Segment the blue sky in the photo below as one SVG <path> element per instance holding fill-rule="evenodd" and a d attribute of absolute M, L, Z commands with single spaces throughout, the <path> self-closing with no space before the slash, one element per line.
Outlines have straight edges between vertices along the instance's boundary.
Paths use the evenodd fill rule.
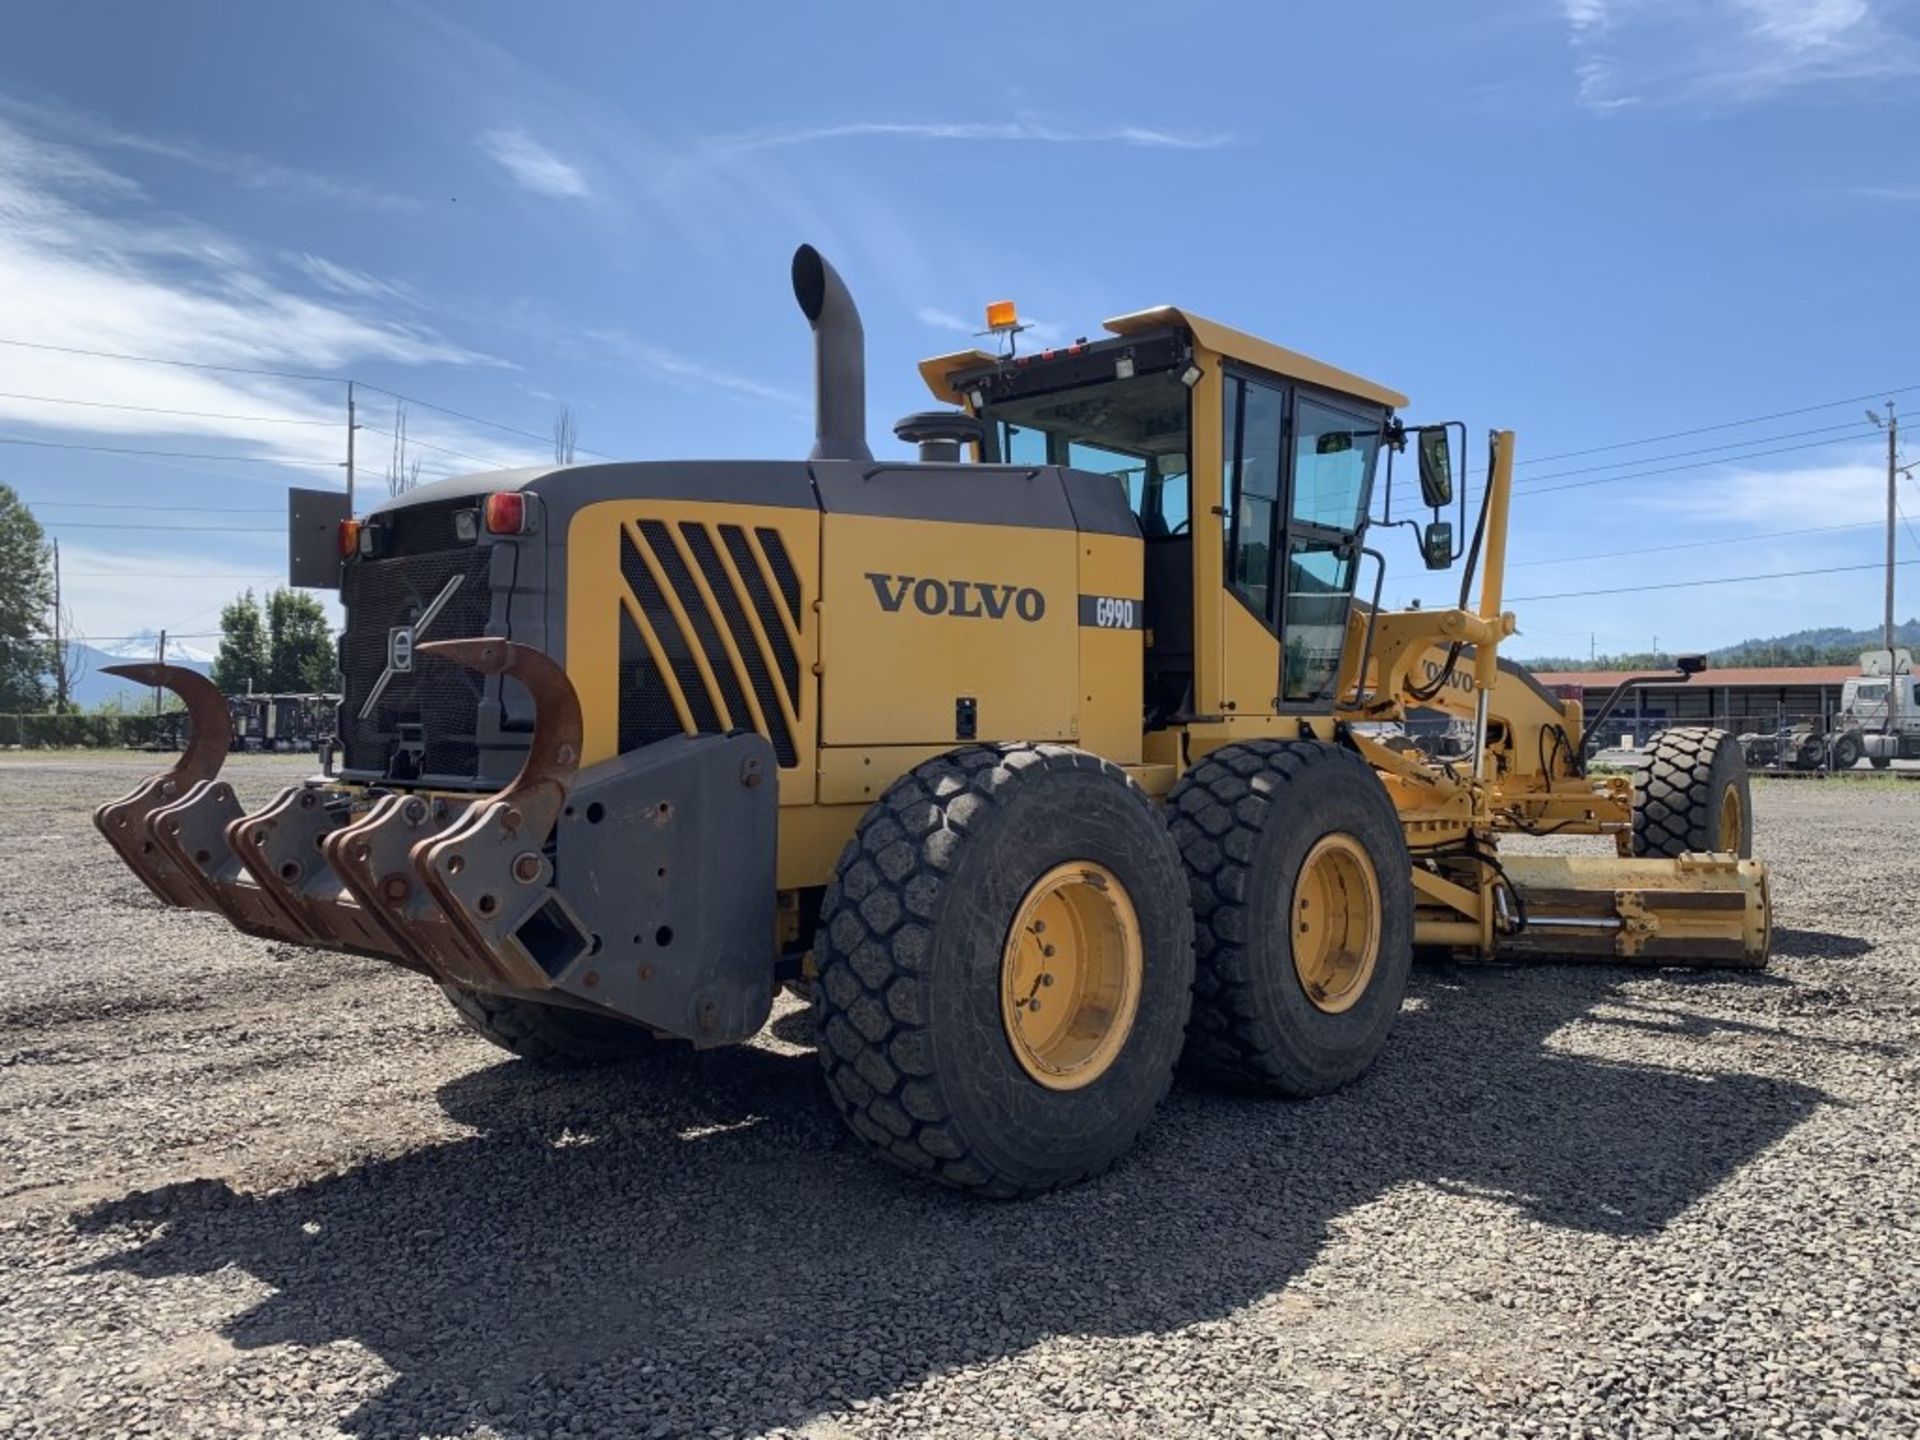
<path fill-rule="evenodd" d="M 0 70 L 0 340 L 357 379 L 531 432 L 527 438 L 414 405 L 406 422 L 425 476 L 541 458 L 557 403 L 574 407 L 582 448 L 622 457 L 802 455 L 808 443 L 808 339 L 786 290 L 791 247 L 815 242 L 846 274 L 865 313 L 875 448 L 891 452 L 890 420 L 927 403 L 912 362 L 967 343 L 985 300 L 1014 296 L 1045 338 L 1097 334 L 1102 317 L 1173 301 L 1376 378 L 1413 396 L 1409 415 L 1517 429 L 1523 461 L 1920 384 L 1913 257 L 1920 204 L 1920 7 L 1897 0 L 1546 0 L 1478 7 L 1106 3 L 939 8 L 881 5 L 37 6 L 13 12 Z M 1876 622 L 1878 572 L 1533 602 L 1530 595 L 1878 561 L 1884 443 L 1853 404 L 1641 447 L 1524 465 L 1510 584 L 1528 653 L 1710 645 L 1811 624 Z M 62 540 L 73 616 L 83 634 L 210 631 L 224 599 L 281 572 L 283 486 L 338 483 L 343 434 L 340 386 L 0 346 L 0 437 L 0 467 Z M 360 442 L 363 483 L 382 485 L 394 401 L 369 391 Z M 1444 593 L 1396 542 L 1388 599 Z M 282 463 L 121 455 L 57 444 L 271 458 Z M 1562 564 L 1548 561 L 1701 539 L 1727 544 Z M 1920 389 L 1899 397 L 1920 427 Z"/>

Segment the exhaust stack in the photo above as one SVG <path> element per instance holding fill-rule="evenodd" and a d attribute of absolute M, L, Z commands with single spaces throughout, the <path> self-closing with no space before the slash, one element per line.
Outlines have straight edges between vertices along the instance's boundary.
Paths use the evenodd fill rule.
<path fill-rule="evenodd" d="M 811 245 L 801 245 L 792 260 L 792 281 L 796 299 L 815 333 L 816 442 L 808 458 L 871 462 L 874 458 L 865 436 L 864 332 L 856 306 L 840 276 Z"/>

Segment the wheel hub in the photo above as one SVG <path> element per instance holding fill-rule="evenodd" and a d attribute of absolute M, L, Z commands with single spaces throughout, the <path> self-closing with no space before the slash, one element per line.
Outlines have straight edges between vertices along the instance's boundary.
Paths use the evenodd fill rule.
<path fill-rule="evenodd" d="M 1297 978 L 1310 1003 L 1325 1013 L 1336 1014 L 1350 1009 L 1365 992 L 1378 962 L 1382 924 L 1379 883 L 1370 855 L 1357 840 L 1343 832 L 1323 836 L 1309 851 L 1295 880 L 1289 913 L 1291 947 Z"/>
<path fill-rule="evenodd" d="M 1001 969 L 1001 1015 L 1015 1058 L 1030 1077 L 1050 1089 L 1073 1090 L 1092 1083 L 1108 1070 L 1123 1048 L 1138 1010 L 1143 974 L 1143 950 L 1138 916 L 1124 887 L 1110 869 L 1092 862 L 1072 861 L 1052 868 L 1031 887 L 1017 909 L 1004 946 Z"/>
<path fill-rule="evenodd" d="M 1719 809 L 1717 842 L 1715 847 L 1718 851 L 1736 854 L 1740 853 L 1743 818 L 1742 805 L 1738 789 L 1730 784 L 1723 793 Z"/>

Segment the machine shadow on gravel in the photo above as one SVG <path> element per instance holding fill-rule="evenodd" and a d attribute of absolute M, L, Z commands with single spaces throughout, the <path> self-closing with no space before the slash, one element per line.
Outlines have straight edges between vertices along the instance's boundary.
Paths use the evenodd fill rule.
<path fill-rule="evenodd" d="M 894 1392 L 944 1369 L 1018 1353 L 1055 1335 L 1153 1333 L 1221 1316 L 1276 1292 L 1316 1260 L 1336 1219 L 1408 1183 L 1499 1200 L 1546 1224 L 1626 1237 L 1656 1232 L 1824 1103 L 1811 1087 L 1747 1074 L 1684 1072 L 1578 1054 L 1591 1036 L 1634 1044 L 1631 1031 L 1564 1027 L 1622 1001 L 1623 972 L 1441 968 L 1416 971 L 1411 1003 L 1381 1062 L 1363 1082 L 1319 1102 L 1284 1105 L 1180 1086 L 1143 1146 L 1106 1178 L 1042 1201 L 995 1206 L 943 1192 L 880 1165 L 843 1135 L 820 1090 L 813 1058 L 752 1048 L 667 1055 L 609 1072 L 555 1078 L 511 1062 L 476 1071 L 442 1090 L 447 1111 L 483 1132 L 279 1193 L 247 1195 L 207 1181 L 129 1196 L 76 1218 L 83 1230 L 128 1229 L 129 1250 L 100 1266 L 149 1279 L 236 1266 L 274 1291 L 225 1327 L 238 1348 L 357 1341 L 397 1372 L 389 1388 L 340 1420 L 358 1435 L 490 1427 L 508 1437 L 547 1433 L 558 1400 L 644 1434 L 653 1422 L 752 1430 Z"/>

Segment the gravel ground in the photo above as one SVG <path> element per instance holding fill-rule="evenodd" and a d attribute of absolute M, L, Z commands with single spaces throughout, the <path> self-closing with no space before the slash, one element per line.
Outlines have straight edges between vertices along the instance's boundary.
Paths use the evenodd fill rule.
<path fill-rule="evenodd" d="M 471 1038 L 423 982 L 369 962 L 288 951 L 153 903 L 90 833 L 88 807 L 133 782 L 141 760 L 0 760 L 0 1435 L 899 1436 L 1920 1434 L 1920 906 L 1920 786 L 1767 783 L 1757 793 L 1759 848 L 1774 863 L 1778 958 L 1763 976 L 1577 968 L 1423 967 L 1384 1060 L 1362 1084 L 1313 1104 L 1263 1104 L 1181 1085 L 1141 1149 L 1103 1181 L 1035 1203 L 996 1207 L 930 1189 L 870 1160 L 841 1132 L 817 1082 L 805 1014 L 788 1008 L 754 1046 L 566 1078 L 542 1075 Z M 303 769 L 299 761 L 250 758 L 231 767 L 246 797 L 262 799 Z"/>

